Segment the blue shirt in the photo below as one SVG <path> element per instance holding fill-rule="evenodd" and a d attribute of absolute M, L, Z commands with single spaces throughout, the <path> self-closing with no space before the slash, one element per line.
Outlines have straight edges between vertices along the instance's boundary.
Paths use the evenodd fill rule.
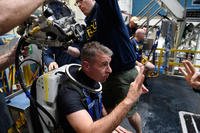
<path fill-rule="evenodd" d="M 134 38 L 131 39 L 132 44 L 134 47 L 136 52 L 137 60 L 137 61 L 141 62 L 142 61 L 142 57 L 143 45 L 143 41 L 139 41 L 139 42 Z"/>
<path fill-rule="evenodd" d="M 129 36 L 128 31 L 124 22 L 117 0 L 96 0 L 96 3 L 89 16 L 86 17 L 85 21 L 87 25 L 86 30 L 86 36 L 85 36 L 87 41 L 98 41 L 112 50 L 114 54 L 112 58 L 111 65 L 113 72 L 119 72 L 133 68 L 135 66 L 136 56 L 134 48 L 129 39 Z"/>

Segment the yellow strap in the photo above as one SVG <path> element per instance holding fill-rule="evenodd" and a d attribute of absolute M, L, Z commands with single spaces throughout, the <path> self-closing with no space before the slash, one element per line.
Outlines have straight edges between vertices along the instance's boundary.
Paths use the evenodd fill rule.
<path fill-rule="evenodd" d="M 13 84 L 15 84 L 15 77 L 16 71 L 15 67 L 13 67 Z"/>
<path fill-rule="evenodd" d="M 48 86 L 48 79 L 49 75 L 48 74 L 44 74 L 44 87 L 45 97 L 45 101 L 49 100 L 48 99 L 48 95 L 49 91 Z"/>
<path fill-rule="evenodd" d="M 41 30 L 40 26 L 37 26 L 33 28 L 32 31 L 31 30 L 29 34 L 32 35 L 35 33 L 36 33 Z"/>
<path fill-rule="evenodd" d="M 30 78 L 31 79 L 33 74 L 32 73 L 31 69 L 30 64 L 23 66 L 24 76 L 25 81 L 27 86 L 31 85 L 31 84 L 30 80 L 31 82 Z"/>

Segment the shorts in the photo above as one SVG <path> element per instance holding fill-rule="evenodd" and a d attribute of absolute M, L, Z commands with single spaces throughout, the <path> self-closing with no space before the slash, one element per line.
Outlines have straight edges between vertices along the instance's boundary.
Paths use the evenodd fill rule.
<path fill-rule="evenodd" d="M 104 84 L 103 82 L 103 94 L 102 92 L 103 103 L 106 109 L 111 110 L 121 102 L 127 95 L 129 88 L 131 82 L 133 82 L 138 73 L 135 67 L 129 70 L 113 74 L 112 73 Z M 129 117 L 133 115 L 136 111 L 136 103 L 129 111 L 127 115 L 127 117 Z"/>

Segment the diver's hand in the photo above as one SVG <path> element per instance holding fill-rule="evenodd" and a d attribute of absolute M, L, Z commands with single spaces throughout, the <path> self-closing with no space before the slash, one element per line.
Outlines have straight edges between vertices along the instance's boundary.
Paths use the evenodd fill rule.
<path fill-rule="evenodd" d="M 200 90 L 200 73 L 198 72 L 194 72 L 196 73 L 192 76 L 191 81 L 191 86 L 196 90 Z"/>
<path fill-rule="evenodd" d="M 49 71 L 53 70 L 57 68 L 58 68 L 58 64 L 55 62 L 51 62 L 49 65 L 48 70 L 49 68 Z"/>
<path fill-rule="evenodd" d="M 129 131 L 121 126 L 119 126 L 111 133 L 131 133 L 133 132 Z"/>
<path fill-rule="evenodd" d="M 142 94 L 146 92 L 147 91 L 146 88 L 142 88 L 144 87 L 143 85 L 144 77 L 144 73 L 143 75 L 144 71 L 144 67 L 140 67 L 140 69 L 137 76 L 134 81 L 134 82 L 131 83 L 129 89 L 127 96 L 125 99 L 130 103 L 135 103 L 140 96 Z"/>

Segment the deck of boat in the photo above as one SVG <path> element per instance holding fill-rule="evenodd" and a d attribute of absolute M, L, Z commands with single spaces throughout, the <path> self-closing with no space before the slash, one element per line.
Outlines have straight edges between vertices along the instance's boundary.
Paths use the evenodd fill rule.
<path fill-rule="evenodd" d="M 179 111 L 185 111 L 194 113 L 199 114 L 200 112 L 200 93 L 196 92 L 195 93 L 182 77 L 178 77 L 161 75 L 160 77 L 148 79 L 148 84 L 149 84 L 148 88 L 150 91 L 149 93 L 141 96 L 140 101 L 138 107 L 138 111 L 140 114 L 142 118 L 142 123 L 143 133 L 178 133 L 182 132 L 179 116 Z M 126 118 L 122 124 L 122 125 L 127 128 L 133 131 L 128 122 Z"/>

